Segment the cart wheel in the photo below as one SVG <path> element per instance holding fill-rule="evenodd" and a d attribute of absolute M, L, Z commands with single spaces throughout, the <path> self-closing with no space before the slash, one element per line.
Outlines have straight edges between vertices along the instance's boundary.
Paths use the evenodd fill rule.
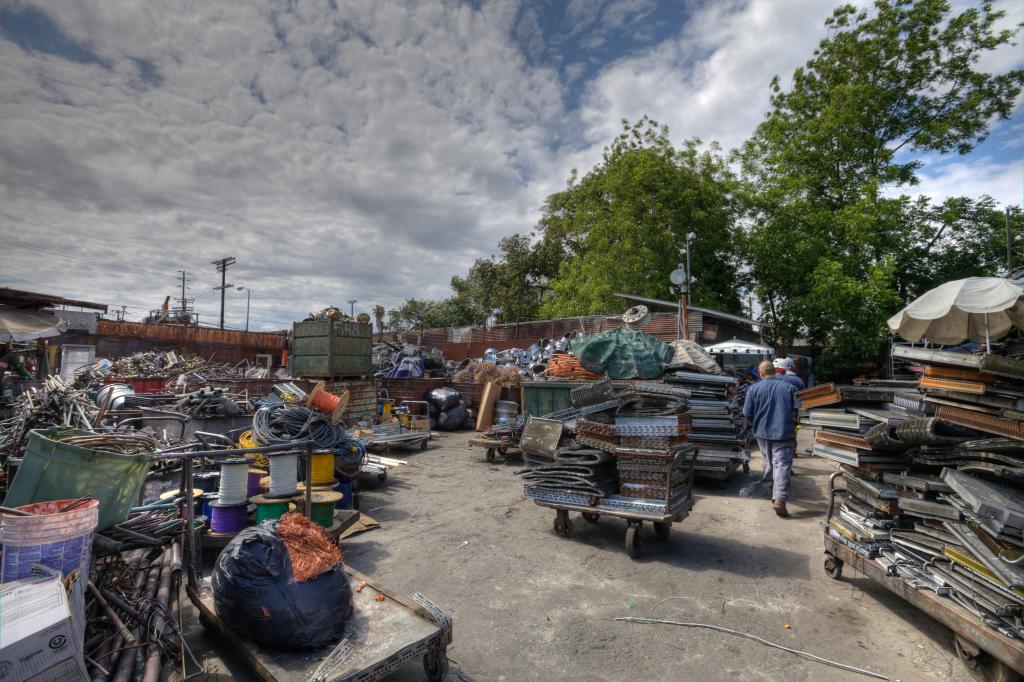
<path fill-rule="evenodd" d="M 628 523 L 625 538 L 625 546 L 627 555 L 632 558 L 639 556 L 641 548 L 641 542 L 640 535 L 641 523 Z"/>
<path fill-rule="evenodd" d="M 750 469 L 750 465 L 749 461 L 744 461 L 742 464 L 743 473 L 745 474 L 749 474 Z"/>
<path fill-rule="evenodd" d="M 982 679 L 988 682 L 1017 682 L 1021 681 L 1021 676 L 1006 665 L 996 659 L 973 643 L 957 635 L 954 635 L 954 646 L 958 656 L 974 677 Z"/>
<path fill-rule="evenodd" d="M 446 653 L 442 648 L 435 648 L 423 656 L 423 667 L 428 679 L 432 682 L 436 682 L 445 679 L 449 671 L 449 664 Z"/>
<path fill-rule="evenodd" d="M 582 516 L 584 520 L 590 523 L 597 523 L 600 519 L 600 515 L 596 513 L 584 512 L 583 511 Z"/>
<path fill-rule="evenodd" d="M 387 479 L 388 477 L 387 470 L 381 470 L 377 475 L 377 479 L 379 483 L 384 483 Z"/>
<path fill-rule="evenodd" d="M 670 536 L 671 523 L 669 522 L 664 523 L 655 521 L 654 526 L 655 535 L 658 540 L 668 540 Z"/>
<path fill-rule="evenodd" d="M 568 515 L 568 511 L 561 509 L 556 510 L 556 515 L 554 525 L 555 532 L 562 537 L 570 537 L 573 532 L 573 525 Z"/>
<path fill-rule="evenodd" d="M 507 447 L 503 446 L 498 449 L 498 453 L 504 458 L 507 458 Z"/>
<path fill-rule="evenodd" d="M 421 441 L 419 450 L 426 450 L 428 446 L 428 440 L 430 439 L 425 438 Z"/>
<path fill-rule="evenodd" d="M 824 562 L 824 570 L 832 579 L 837 580 L 841 579 L 842 575 L 842 570 L 844 563 L 843 561 L 834 557 L 835 556 L 828 555 Z"/>
<path fill-rule="evenodd" d="M 495 460 L 495 448 L 488 448 L 486 451 L 486 461 L 491 462 Z"/>

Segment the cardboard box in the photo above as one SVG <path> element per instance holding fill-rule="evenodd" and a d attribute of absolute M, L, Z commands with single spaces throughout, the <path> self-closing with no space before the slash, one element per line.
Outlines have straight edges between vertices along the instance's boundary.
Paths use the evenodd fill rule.
<path fill-rule="evenodd" d="M 84 587 L 82 581 L 76 579 L 72 584 L 72 593 L 70 597 L 59 575 L 42 570 L 37 575 L 0 585 L 0 682 L 76 682 L 88 680 L 82 651 L 83 623 L 84 613 L 76 617 L 73 605 L 84 607 Z"/>

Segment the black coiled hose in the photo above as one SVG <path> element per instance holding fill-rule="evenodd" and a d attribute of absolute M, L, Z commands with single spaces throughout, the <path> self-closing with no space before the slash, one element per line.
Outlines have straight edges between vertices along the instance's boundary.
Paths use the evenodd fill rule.
<path fill-rule="evenodd" d="M 348 441 L 344 425 L 332 424 L 326 415 L 301 406 L 278 404 L 259 408 L 253 416 L 253 436 L 260 446 L 288 443 L 303 440 L 313 440 L 319 448 L 330 449 L 340 447 Z"/>

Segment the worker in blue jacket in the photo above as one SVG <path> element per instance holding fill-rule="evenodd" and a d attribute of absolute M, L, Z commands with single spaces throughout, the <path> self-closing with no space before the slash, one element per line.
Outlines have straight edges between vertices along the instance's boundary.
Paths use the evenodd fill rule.
<path fill-rule="evenodd" d="M 796 388 L 790 383 L 777 376 L 772 361 L 764 360 L 758 368 L 763 380 L 756 383 L 747 391 L 742 413 L 751 421 L 754 434 L 758 442 L 766 473 L 770 469 L 773 480 L 772 506 L 776 514 L 781 517 L 789 516 L 786 504 L 790 491 L 790 481 L 796 442 L 796 434 L 793 416 L 796 408 L 795 398 Z"/>

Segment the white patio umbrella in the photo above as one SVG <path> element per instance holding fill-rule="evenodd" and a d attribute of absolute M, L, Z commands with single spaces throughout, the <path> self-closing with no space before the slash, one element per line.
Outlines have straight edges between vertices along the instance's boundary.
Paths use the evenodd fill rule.
<path fill-rule="evenodd" d="M 986 351 L 990 352 L 989 341 L 1004 337 L 1013 326 L 1024 327 L 1024 290 L 1016 283 L 1006 279 L 990 277 L 973 277 L 947 282 L 925 293 L 887 321 L 889 330 L 907 340 L 914 342 L 924 339 L 941 345 L 958 344 L 968 339 L 986 342 Z"/>

